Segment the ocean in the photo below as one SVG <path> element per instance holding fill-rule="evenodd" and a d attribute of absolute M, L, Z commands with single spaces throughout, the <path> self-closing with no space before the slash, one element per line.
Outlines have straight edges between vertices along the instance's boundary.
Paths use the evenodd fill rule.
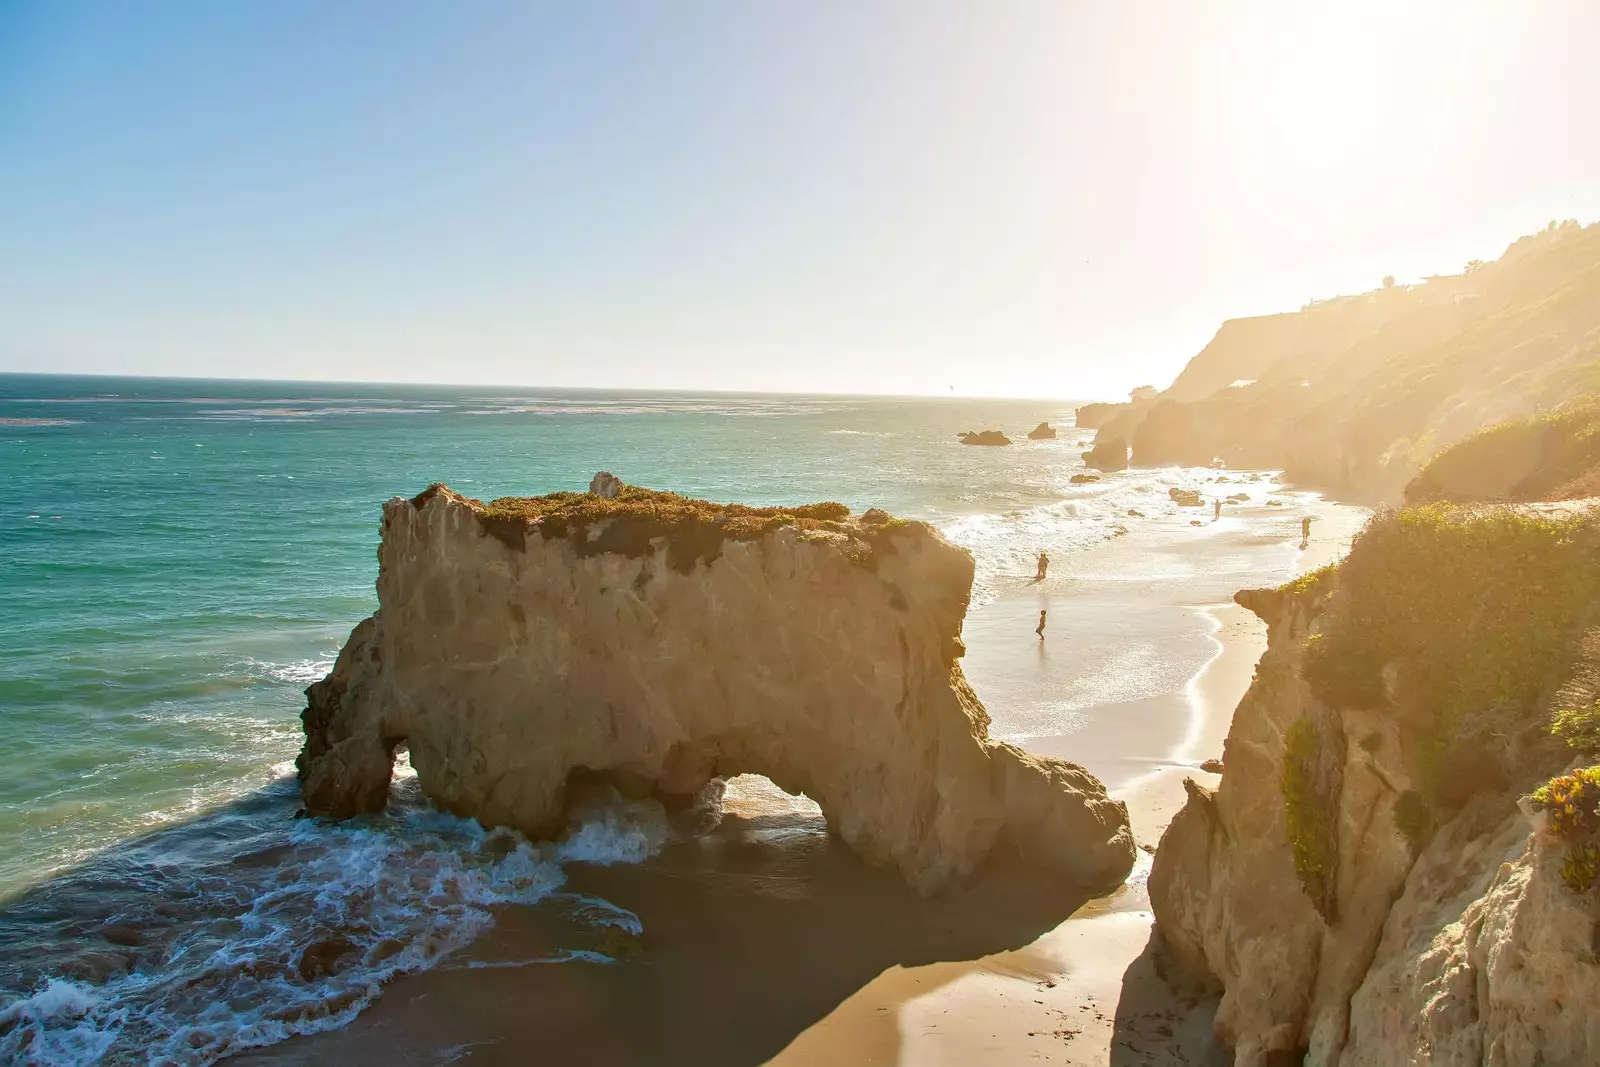
<path fill-rule="evenodd" d="M 1294 553 L 1194 556 L 1181 546 L 1210 532 L 1167 497 L 1167 486 L 1192 486 L 1220 496 L 1212 470 L 1130 471 L 1075 485 L 1090 434 L 1074 430 L 1072 402 L 664 393 L 0 375 L 0 722 L 10 747 L 0 786 L 0 1062 L 199 1064 L 350 1021 L 398 974 L 434 967 L 490 928 L 502 906 L 557 908 L 570 917 L 571 943 L 551 949 L 550 964 L 604 965 L 617 938 L 638 933 L 631 912 L 563 891 L 565 864 L 638 862 L 684 831 L 646 803 L 586 813 L 559 842 L 532 842 L 433 811 L 404 772 L 384 815 L 337 826 L 298 818 L 293 773 L 304 687 L 325 674 L 349 629 L 373 610 L 380 504 L 438 481 L 480 499 L 580 489 L 602 468 L 637 484 L 718 500 L 780 505 L 829 499 L 931 521 L 975 554 L 974 608 L 1025 594 L 1038 551 L 1048 551 L 1071 635 L 1071 590 L 1089 581 L 1181 584 L 1195 605 L 1290 575 Z M 1137 627 L 1079 623 L 1083 663 L 1050 699 L 988 700 L 999 736 L 1073 738 L 1093 709 L 1181 687 L 1211 653 L 1202 619 L 1172 618 L 1176 644 L 1138 643 Z M 1305 509 L 1267 474 L 1235 472 L 1250 518 L 1277 545 Z M 1011 448 L 963 447 L 955 434 L 995 427 L 1013 436 Z M 1043 419 L 1060 429 L 1058 440 L 1031 442 L 1024 435 Z"/>

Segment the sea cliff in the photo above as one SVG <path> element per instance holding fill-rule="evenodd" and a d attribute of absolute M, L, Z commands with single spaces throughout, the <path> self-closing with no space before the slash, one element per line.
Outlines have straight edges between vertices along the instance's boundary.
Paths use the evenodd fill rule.
<path fill-rule="evenodd" d="M 840 837 L 868 861 L 896 867 L 918 891 L 938 891 L 971 875 L 995 847 L 1011 849 L 1087 888 L 1108 889 L 1122 882 L 1134 860 L 1126 811 L 1082 768 L 989 740 L 987 711 L 963 678 L 961 629 L 973 576 L 973 559 L 930 527 L 872 511 L 857 521 L 839 504 L 763 509 L 710 503 L 596 480 L 599 491 L 477 502 L 441 486 L 384 505 L 376 614 L 355 627 L 330 676 L 309 688 L 299 772 L 308 813 L 337 819 L 384 806 L 395 752 L 404 744 L 426 794 L 451 812 L 545 837 L 561 830 L 570 781 L 599 779 L 628 794 L 685 804 L 715 778 L 751 771 L 816 800 Z"/>
<path fill-rule="evenodd" d="M 1246 591 L 1237 598 L 1269 624 L 1269 647 L 1230 727 L 1220 785 L 1213 791 L 1188 782 L 1189 800 L 1160 840 L 1150 881 L 1152 906 L 1175 984 L 1222 993 L 1214 1028 L 1241 1066 L 1302 1063 L 1313 1065 L 1492 1064 L 1498 1067 L 1593 1063 L 1600 1059 L 1600 899 L 1595 892 L 1600 774 L 1583 770 L 1600 746 L 1600 516 L 1584 506 L 1512 509 L 1431 508 L 1378 515 L 1344 562 L 1279 589 Z"/>
<path fill-rule="evenodd" d="M 1431 277 L 1412 284 L 1389 284 L 1365 293 L 1311 302 L 1299 311 L 1226 322 L 1161 395 L 1124 405 L 1096 406 L 1078 424 L 1098 428 L 1097 443 L 1127 441 L 1135 466 L 1208 465 L 1219 459 L 1231 467 L 1283 470 L 1297 484 L 1330 490 L 1347 499 L 1398 502 L 1409 483 L 1436 453 L 1494 423 L 1537 415 L 1600 388 L 1600 226 L 1566 222 L 1517 240 L 1494 262 L 1474 262 L 1461 274 Z"/>

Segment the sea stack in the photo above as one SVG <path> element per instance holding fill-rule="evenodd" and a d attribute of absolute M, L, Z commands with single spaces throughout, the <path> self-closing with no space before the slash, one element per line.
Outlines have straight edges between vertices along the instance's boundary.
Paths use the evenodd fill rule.
<path fill-rule="evenodd" d="M 1057 431 L 1045 421 L 1039 424 L 1032 430 L 1027 435 L 1030 440 L 1053 440 L 1057 438 Z"/>
<path fill-rule="evenodd" d="M 962 444 L 980 446 L 1003 446 L 1012 444 L 1011 440 L 1000 430 L 985 430 L 981 431 L 967 431 L 960 434 L 958 438 Z"/>
<path fill-rule="evenodd" d="M 614 497 L 597 491 L 478 502 L 440 486 L 384 505 L 376 614 L 355 627 L 330 676 L 308 688 L 305 747 L 297 760 L 306 807 L 312 815 L 339 818 L 384 807 L 395 752 L 404 743 L 424 792 L 447 810 L 544 838 L 561 830 L 569 775 L 600 775 L 668 802 L 692 796 L 712 778 L 752 771 L 816 800 L 838 835 L 868 861 L 896 867 L 919 892 L 935 892 L 964 879 L 996 848 L 1011 849 L 1093 891 L 1114 888 L 1132 868 L 1134 849 L 1125 808 L 1082 768 L 988 739 L 988 714 L 963 678 L 961 631 L 973 577 L 973 558 L 927 525 L 875 515 L 873 524 L 854 521 L 838 503 L 767 509 L 709 503 L 617 483 Z"/>

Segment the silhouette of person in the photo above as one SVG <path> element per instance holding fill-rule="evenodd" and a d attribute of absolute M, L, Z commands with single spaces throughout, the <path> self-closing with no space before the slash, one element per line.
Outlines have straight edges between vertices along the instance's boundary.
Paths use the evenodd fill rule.
<path fill-rule="evenodd" d="M 1222 502 L 1220 498 L 1216 498 L 1214 501 L 1214 520 L 1219 519 L 1222 506 Z"/>
<path fill-rule="evenodd" d="M 1038 559 L 1035 581 L 1040 582 L 1044 580 L 1048 569 L 1049 561 L 1048 557 L 1044 552 L 1040 552 Z"/>
<path fill-rule="evenodd" d="M 1047 611 L 1042 609 L 1040 612 L 1038 625 L 1035 632 L 1041 640 L 1043 639 L 1046 622 Z"/>
<path fill-rule="evenodd" d="M 1309 541 L 1309 536 L 1311 521 L 1310 516 L 1304 516 L 1301 523 L 1302 529 L 1302 537 L 1303 541 Z"/>

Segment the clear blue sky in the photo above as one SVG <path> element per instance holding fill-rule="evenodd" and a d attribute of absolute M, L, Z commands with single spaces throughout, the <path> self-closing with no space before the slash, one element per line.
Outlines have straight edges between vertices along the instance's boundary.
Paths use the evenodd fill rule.
<path fill-rule="evenodd" d="M 1305 5 L 1207 3 L 661 2 L 544 5 L 530 2 L 44 2 L 0 1 L 0 369 L 610 386 L 1114 396 L 1145 380 L 1164 385 L 1225 317 L 1296 308 L 1309 298 L 1374 287 L 1381 276 L 1453 271 L 1557 217 L 1600 218 L 1600 4 L 1571 2 Z"/>

